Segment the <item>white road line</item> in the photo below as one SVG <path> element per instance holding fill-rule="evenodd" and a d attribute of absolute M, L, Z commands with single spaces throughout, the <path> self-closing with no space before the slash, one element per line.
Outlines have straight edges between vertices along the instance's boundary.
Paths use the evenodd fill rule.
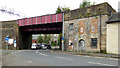
<path fill-rule="evenodd" d="M 38 53 L 43 56 L 48 56 L 46 54 Z"/>
<path fill-rule="evenodd" d="M 104 58 L 102 57 L 93 57 L 96 58 Z"/>
<path fill-rule="evenodd" d="M 37 54 L 39 50 L 37 50 L 36 52 Z"/>
<path fill-rule="evenodd" d="M 31 61 L 27 60 L 29 61 L 24 61 L 24 63 L 32 63 L 32 61 Z"/>
<path fill-rule="evenodd" d="M 73 55 L 76 56 L 81 56 L 79 55 Z"/>
<path fill-rule="evenodd" d="M 82 56 L 85 57 L 91 57 L 89 56 Z"/>
<path fill-rule="evenodd" d="M 56 58 L 64 59 L 69 60 L 73 60 L 73 59 L 62 57 L 60 57 L 56 56 Z"/>
<path fill-rule="evenodd" d="M 115 60 L 119 60 L 116 58 L 110 58 L 108 59 Z"/>
<path fill-rule="evenodd" d="M 101 65 L 108 66 L 114 66 L 116 65 L 107 64 L 95 62 L 88 62 L 88 63 Z"/>

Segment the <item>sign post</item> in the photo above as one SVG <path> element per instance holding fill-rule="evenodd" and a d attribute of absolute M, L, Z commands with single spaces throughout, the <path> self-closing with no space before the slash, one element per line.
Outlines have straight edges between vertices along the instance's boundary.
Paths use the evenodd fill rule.
<path fill-rule="evenodd" d="M 63 41 L 64 37 L 64 12 L 63 15 L 63 20 L 62 31 L 62 51 L 64 51 L 64 39 Z"/>
<path fill-rule="evenodd" d="M 8 35 L 5 39 L 6 45 L 6 50 L 8 50 L 8 44 L 9 38 Z"/>

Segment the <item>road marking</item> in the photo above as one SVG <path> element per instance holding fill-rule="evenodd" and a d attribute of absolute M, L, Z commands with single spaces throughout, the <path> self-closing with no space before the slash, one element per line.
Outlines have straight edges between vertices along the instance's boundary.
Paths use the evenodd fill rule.
<path fill-rule="evenodd" d="M 62 57 L 60 57 L 56 56 L 56 58 L 64 59 L 69 60 L 73 60 L 73 59 Z"/>
<path fill-rule="evenodd" d="M 108 58 L 114 60 L 119 60 L 116 58 Z"/>
<path fill-rule="evenodd" d="M 104 58 L 102 57 L 93 57 L 96 58 Z"/>
<path fill-rule="evenodd" d="M 37 50 L 36 52 L 37 54 L 39 50 Z"/>
<path fill-rule="evenodd" d="M 23 63 L 32 63 L 32 61 L 26 61 Z"/>
<path fill-rule="evenodd" d="M 43 56 L 48 56 L 46 54 L 38 53 Z"/>
<path fill-rule="evenodd" d="M 89 56 L 82 56 L 85 57 L 91 57 Z"/>
<path fill-rule="evenodd" d="M 107 66 L 116 66 L 114 65 L 106 64 L 102 63 L 94 62 L 89 62 L 87 63 L 95 64 Z"/>

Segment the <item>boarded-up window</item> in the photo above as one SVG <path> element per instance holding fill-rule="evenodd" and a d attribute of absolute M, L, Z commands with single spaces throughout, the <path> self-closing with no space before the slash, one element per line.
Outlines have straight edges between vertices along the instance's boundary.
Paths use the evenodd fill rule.
<path fill-rule="evenodd" d="M 97 19 L 92 19 L 91 22 L 91 33 L 96 33 L 97 31 Z"/>
<path fill-rule="evenodd" d="M 85 26 L 84 21 L 80 21 L 79 24 L 79 33 L 82 34 L 84 33 L 84 24 Z"/>
<path fill-rule="evenodd" d="M 91 38 L 91 47 L 97 47 L 97 38 Z"/>

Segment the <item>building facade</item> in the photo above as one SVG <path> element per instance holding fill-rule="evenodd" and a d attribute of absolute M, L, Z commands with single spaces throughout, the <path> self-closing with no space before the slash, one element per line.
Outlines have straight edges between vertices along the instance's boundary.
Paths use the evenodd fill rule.
<path fill-rule="evenodd" d="M 106 22 L 110 16 L 112 12 L 116 12 L 115 11 L 108 3 L 104 3 L 96 5 L 95 5 L 88 7 L 78 9 L 70 11 L 66 11 L 65 14 L 65 21 L 64 25 L 65 29 L 64 27 L 65 37 L 65 46 L 66 50 L 71 50 L 71 46 L 72 46 L 72 50 L 75 51 L 88 51 L 92 52 L 97 51 L 105 51 L 106 49 L 106 32 L 107 26 Z"/>
<path fill-rule="evenodd" d="M 113 13 L 107 22 L 107 46 L 106 44 L 107 48 L 106 49 L 107 53 L 109 53 L 120 54 L 120 49 L 119 51 L 120 47 L 120 41 L 119 43 L 120 37 L 120 35 L 119 37 L 120 33 L 120 12 L 116 12 L 118 13 Z"/>

